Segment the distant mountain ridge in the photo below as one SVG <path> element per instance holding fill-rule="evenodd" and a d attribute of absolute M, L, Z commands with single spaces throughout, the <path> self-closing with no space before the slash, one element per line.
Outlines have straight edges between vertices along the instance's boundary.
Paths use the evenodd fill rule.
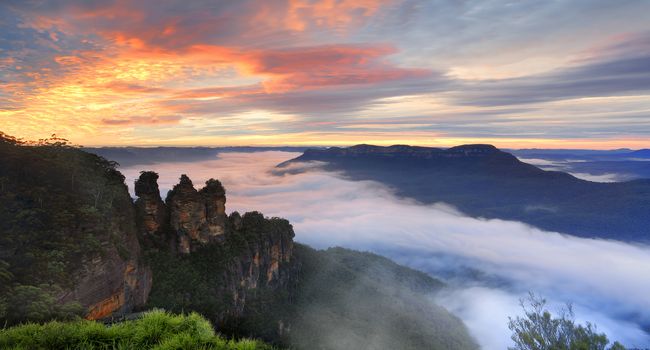
<path fill-rule="evenodd" d="M 424 203 L 444 202 L 455 206 L 470 216 L 521 221 L 548 230 L 561 232 L 583 237 L 615 239 L 627 241 L 648 242 L 650 238 L 650 179 L 637 180 L 617 183 L 598 183 L 582 180 L 563 172 L 543 170 L 519 160 L 512 154 L 502 151 L 491 145 L 460 145 L 447 149 L 399 145 L 386 147 L 367 145 L 359 145 L 346 148 L 335 147 L 317 150 L 307 150 L 300 156 L 277 166 L 279 171 L 291 163 L 316 161 L 324 162 L 323 169 L 337 171 L 354 180 L 374 180 L 393 188 L 398 196 L 412 198 Z"/>
<path fill-rule="evenodd" d="M 628 149 L 606 150 L 535 149 L 521 149 L 508 151 L 523 160 L 528 161 L 546 170 L 553 170 L 569 172 L 587 178 L 600 178 L 609 181 L 625 181 L 639 179 L 650 178 L 650 149 L 632 150 Z"/>
<path fill-rule="evenodd" d="M 302 152 L 306 150 L 306 147 L 281 146 L 275 147 L 238 146 L 224 147 L 129 147 L 87 147 L 83 148 L 86 152 L 93 153 L 116 162 L 121 166 L 128 166 L 152 164 L 171 161 L 180 162 L 189 162 L 215 159 L 219 153 L 244 152 L 278 151 L 289 152 Z"/>
<path fill-rule="evenodd" d="M 625 148 L 624 149 L 606 150 L 593 150 L 571 149 L 518 149 L 506 150 L 516 155 L 520 155 L 529 157 L 552 158 L 565 158 L 569 157 L 574 158 L 579 158 L 595 160 L 607 160 L 633 158 L 635 157 L 644 158 L 650 158 L 650 149 L 645 149 L 633 150 Z"/>
<path fill-rule="evenodd" d="M 646 158 L 650 159 L 650 149 L 641 149 L 639 150 L 628 153 L 632 157 Z"/>
<path fill-rule="evenodd" d="M 314 155 L 344 156 L 353 155 L 401 156 L 407 156 L 426 158 L 441 157 L 464 156 L 475 156 L 492 155 L 501 153 L 508 154 L 500 151 L 492 145 L 486 144 L 473 144 L 457 146 L 447 149 L 406 145 L 378 146 L 366 144 L 361 144 L 345 148 L 334 147 L 323 149 L 308 149 L 304 152 L 306 157 Z"/>

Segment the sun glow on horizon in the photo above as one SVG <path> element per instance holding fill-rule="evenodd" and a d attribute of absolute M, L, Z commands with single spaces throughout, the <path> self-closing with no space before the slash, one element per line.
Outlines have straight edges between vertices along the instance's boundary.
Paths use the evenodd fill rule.
<path fill-rule="evenodd" d="M 498 7 L 498 12 L 529 15 L 528 22 L 512 23 L 518 32 L 496 30 L 489 21 L 495 13 L 469 4 L 467 8 L 448 7 L 449 17 L 432 10 L 427 17 L 410 11 L 404 1 L 315 1 L 287 0 L 271 4 L 245 1 L 221 6 L 176 3 L 162 4 L 147 0 L 140 2 L 65 2 L 34 6 L 30 3 L 1 4 L 0 27 L 4 41 L 0 41 L 0 131 L 27 139 L 40 139 L 54 133 L 86 146 L 153 145 L 299 145 L 408 144 L 445 147 L 465 143 L 487 143 L 506 148 L 650 148 L 650 71 L 645 63 L 650 56 L 650 28 L 643 19 L 645 4 L 625 4 L 616 9 L 627 15 L 625 20 L 612 19 L 606 9 L 593 10 L 590 19 L 601 31 L 609 30 L 612 35 L 597 35 L 578 25 L 558 22 L 538 14 L 562 10 L 547 4 L 534 13 L 524 6 Z M 551 33 L 568 35 L 568 42 L 543 40 L 538 29 L 541 24 Z M 492 30 L 491 41 L 468 41 L 467 37 L 481 37 L 486 30 Z M 454 35 L 447 35 L 452 28 L 466 28 Z M 424 2 L 416 5 L 428 10 L 430 5 Z M 442 35 L 440 42 L 427 39 Z M 465 22 L 470 13 L 474 22 Z"/>

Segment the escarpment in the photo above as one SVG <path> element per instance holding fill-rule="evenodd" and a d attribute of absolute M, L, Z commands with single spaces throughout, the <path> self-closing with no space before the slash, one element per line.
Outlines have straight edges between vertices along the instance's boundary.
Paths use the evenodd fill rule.
<path fill-rule="evenodd" d="M 156 172 L 142 172 L 134 187 L 137 199 L 134 203 L 116 163 L 66 144 L 59 139 L 42 141 L 38 146 L 0 134 L 0 267 L 0 321 L 9 325 L 25 322 L 82 317 L 96 319 L 122 315 L 149 307 L 151 290 L 160 291 L 166 277 L 150 257 L 156 254 L 167 254 L 170 261 L 193 259 L 197 251 L 215 251 L 201 262 L 197 260 L 197 266 L 208 260 L 213 264 L 198 277 L 213 281 L 204 294 L 219 305 L 213 310 L 217 318 L 235 317 L 245 311 L 246 301 L 260 288 L 282 288 L 289 279 L 288 268 L 292 253 L 293 231 L 287 221 L 264 218 L 261 214 L 227 215 L 225 190 L 219 181 L 211 180 L 197 192 L 188 176 L 183 176 L 164 202 L 160 195 Z M 182 298 L 200 298 L 195 294 L 186 294 Z"/>
<path fill-rule="evenodd" d="M 152 283 L 152 272 L 144 262 L 142 248 L 139 241 L 134 206 L 122 174 L 115 169 L 115 163 L 67 145 L 59 139 L 43 140 L 37 147 L 0 134 L 0 237 L 0 320 L 7 324 L 80 316 L 93 319 L 126 313 L 145 305 Z"/>
<path fill-rule="evenodd" d="M 137 237 L 134 212 L 130 197 L 124 185 L 124 193 L 115 191 L 112 207 L 100 224 L 104 229 L 83 225 L 78 229 L 88 232 L 96 240 L 98 247 L 93 253 L 83 256 L 73 271 L 71 277 L 74 282 L 71 288 L 62 292 L 59 301 L 63 303 L 70 302 L 78 302 L 86 308 L 85 317 L 89 319 L 99 319 L 114 315 L 119 315 L 127 313 L 144 306 L 152 286 L 152 274 L 150 269 L 143 261 L 143 253 Z"/>
<path fill-rule="evenodd" d="M 261 213 L 252 212 L 241 215 L 236 212 L 226 215 L 226 192 L 221 183 L 214 179 L 208 180 L 203 188 L 197 190 L 188 176 L 182 175 L 179 182 L 169 193 L 164 203 L 159 196 L 156 173 L 142 172 L 136 183 L 136 195 L 140 195 L 136 202 L 141 237 L 146 244 L 153 244 L 150 255 L 154 277 L 154 284 L 149 305 L 179 311 L 197 309 L 206 310 L 205 303 L 210 305 L 211 314 L 205 315 L 218 323 L 242 317 L 247 311 L 247 304 L 250 299 L 258 300 L 261 294 L 287 289 L 292 277 L 293 229 L 287 220 L 276 218 L 265 218 Z M 195 276 L 191 282 L 186 283 L 187 276 Z"/>

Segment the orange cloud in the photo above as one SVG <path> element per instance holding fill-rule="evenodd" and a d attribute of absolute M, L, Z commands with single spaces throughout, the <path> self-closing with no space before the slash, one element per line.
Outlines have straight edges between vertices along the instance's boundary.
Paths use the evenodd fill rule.
<path fill-rule="evenodd" d="M 403 79 L 428 77 L 433 73 L 426 69 L 400 68 L 386 61 L 386 57 L 396 52 L 395 48 L 389 45 L 349 44 L 341 44 L 283 49 L 250 50 L 212 45 L 195 45 L 177 53 L 167 51 L 166 54 L 173 55 L 184 61 L 191 62 L 195 65 L 222 65 L 235 67 L 245 76 L 256 76 L 261 78 L 264 92 L 252 87 L 238 88 L 229 88 L 203 89 L 202 93 L 207 93 L 211 91 L 220 96 L 232 96 L 237 93 L 257 93 L 261 92 L 272 93 L 303 89 L 314 89 L 336 85 L 347 85 L 370 84 Z"/>
<path fill-rule="evenodd" d="M 380 83 L 386 81 L 429 76 L 431 71 L 424 69 L 414 69 L 400 68 L 384 61 L 384 57 L 397 51 L 392 47 L 383 45 L 327 45 L 325 46 L 305 47 L 277 50 L 256 51 L 245 56 L 245 69 L 251 73 L 264 75 L 272 77 L 263 83 L 267 92 L 280 92 L 291 90 L 307 88 L 311 89 L 335 85 L 350 85 Z"/>
<path fill-rule="evenodd" d="M 127 94 L 135 94 L 142 95 L 140 94 L 158 93 L 162 93 L 170 90 L 162 88 L 142 85 L 134 83 L 130 83 L 122 81 L 111 81 L 105 85 L 106 88 L 111 90 L 115 92 Z"/>
<path fill-rule="evenodd" d="M 70 34 L 76 34 L 90 28 L 93 32 L 114 43 L 135 48 L 152 47 L 175 49 L 201 44 L 225 46 L 241 45 L 250 41 L 275 38 L 286 41 L 291 33 L 310 36 L 309 30 L 329 30 L 335 33 L 346 33 L 350 30 L 359 27 L 393 0 L 304 0 L 254 1 L 247 0 L 218 3 L 206 0 L 173 3 L 154 0 L 130 1 L 126 0 L 100 1 L 91 1 L 60 3 L 37 7 L 23 6 L 32 12 L 24 21 L 24 25 L 40 31 L 57 30 Z"/>
<path fill-rule="evenodd" d="M 304 31 L 312 27 L 333 29 L 334 32 L 341 31 L 346 31 L 348 28 L 357 26 L 363 23 L 367 18 L 371 17 L 377 13 L 381 7 L 393 2 L 389 0 L 323 0 L 319 1 L 299 0 L 289 0 L 286 15 L 282 20 L 286 28 L 295 31 Z"/>
<path fill-rule="evenodd" d="M 116 119 L 111 119 L 105 118 L 101 120 L 102 123 L 108 125 L 128 126 L 137 125 L 163 125 L 178 124 L 183 118 L 179 116 L 167 116 L 139 117 L 135 117 L 131 117 Z"/>

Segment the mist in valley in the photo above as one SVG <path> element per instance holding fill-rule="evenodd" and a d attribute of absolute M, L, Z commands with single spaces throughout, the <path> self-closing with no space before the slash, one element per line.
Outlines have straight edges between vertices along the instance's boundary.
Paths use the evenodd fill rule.
<path fill-rule="evenodd" d="M 508 317 L 520 313 L 519 300 L 531 291 L 548 299 L 551 310 L 559 309 L 566 302 L 573 303 L 578 322 L 590 321 L 598 325 L 598 330 L 629 347 L 646 347 L 650 342 L 650 299 L 647 294 L 650 287 L 650 247 L 611 241 L 579 238 L 540 230 L 519 222 L 469 218 L 446 204 L 425 205 L 396 197 L 390 189 L 375 182 L 346 180 L 341 174 L 319 171 L 318 164 L 303 164 L 296 167 L 308 167 L 279 175 L 272 170 L 276 165 L 300 154 L 274 151 L 253 153 L 222 153 L 213 160 L 178 163 L 162 163 L 121 168 L 132 191 L 133 183 L 141 170 L 153 170 L 160 174 L 159 183 L 163 197 L 183 173 L 187 174 L 199 189 L 208 178 L 216 178 L 222 181 L 227 191 L 227 212 L 257 209 L 267 215 L 287 218 L 294 226 L 297 241 L 318 248 L 337 246 L 378 253 L 410 267 L 423 271 L 448 283 L 451 287 L 431 298 L 462 319 L 484 349 L 503 349 L 510 345 L 510 332 L 507 327 Z"/>

